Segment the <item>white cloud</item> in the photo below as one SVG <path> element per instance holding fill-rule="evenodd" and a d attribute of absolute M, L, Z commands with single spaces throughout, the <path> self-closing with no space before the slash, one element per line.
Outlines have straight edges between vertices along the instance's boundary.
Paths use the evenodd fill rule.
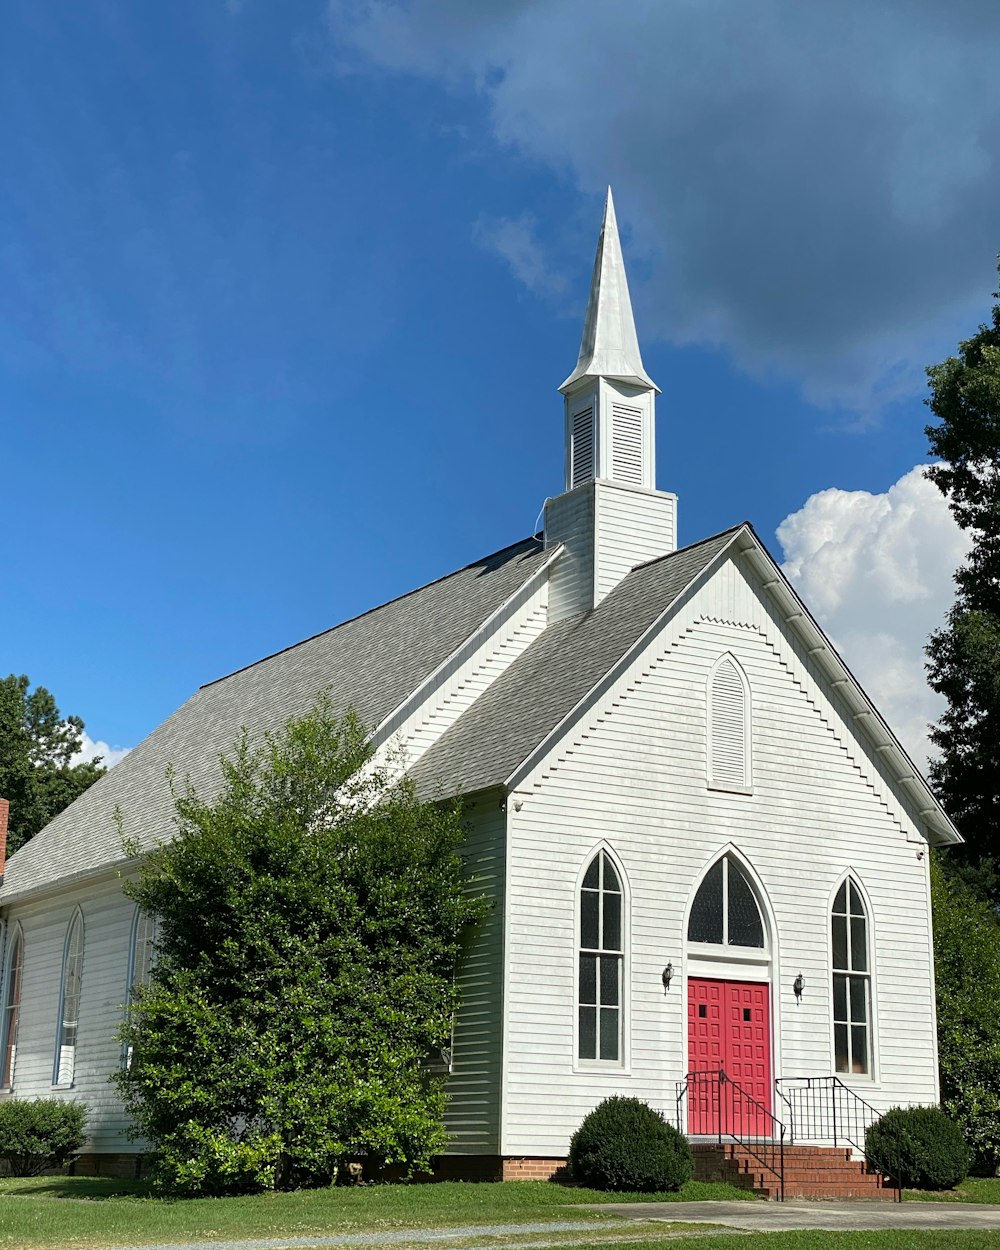
<path fill-rule="evenodd" d="M 105 767 L 110 769 L 129 753 L 131 747 L 113 747 L 103 740 L 93 740 L 85 731 L 82 736 L 82 745 L 80 750 L 72 759 L 72 765 L 84 763 L 100 756 Z"/>
<path fill-rule="evenodd" d="M 944 703 L 926 684 L 923 649 L 930 632 L 941 625 L 954 597 L 953 573 L 968 553 L 969 539 L 954 522 L 944 497 L 925 475 L 925 466 L 916 466 L 882 494 L 831 488 L 811 496 L 800 510 L 785 518 L 776 532 L 785 554 L 783 569 L 918 766 L 925 768 L 928 755 L 927 727 L 942 712 Z"/>
<path fill-rule="evenodd" d="M 923 368 L 981 320 L 993 286 L 997 203 L 1000 199 L 1000 76 L 996 72 L 1000 5 L 967 0 L 846 0 L 822 6 L 789 0 L 632 0 L 476 0 L 328 0 L 336 58 L 382 72 L 418 75 L 481 95 L 497 144 L 570 179 L 595 197 L 612 181 L 621 219 L 631 227 L 630 258 L 643 260 L 651 279 L 639 294 L 645 334 L 658 333 L 676 343 L 719 343 L 749 372 L 777 371 L 798 381 L 808 398 L 866 413 L 923 387 Z M 559 247 L 560 221 L 549 230 L 549 251 Z"/>
<path fill-rule="evenodd" d="M 497 218 L 483 217 L 478 220 L 473 231 L 474 240 L 485 249 L 499 255 L 507 264 L 516 279 L 528 289 L 539 294 L 558 295 L 564 292 L 567 284 L 565 276 L 552 270 L 546 253 L 537 238 L 537 223 L 530 214 L 523 214 L 516 218 Z"/>

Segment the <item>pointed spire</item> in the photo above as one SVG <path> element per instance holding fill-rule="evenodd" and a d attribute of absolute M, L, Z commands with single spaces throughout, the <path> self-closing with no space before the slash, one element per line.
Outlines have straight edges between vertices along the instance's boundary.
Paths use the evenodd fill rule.
<path fill-rule="evenodd" d="M 609 185 L 594 267 L 578 362 L 575 369 L 559 389 L 564 392 L 581 378 L 601 376 L 660 392 L 643 367 L 632 310 L 611 190 Z"/>

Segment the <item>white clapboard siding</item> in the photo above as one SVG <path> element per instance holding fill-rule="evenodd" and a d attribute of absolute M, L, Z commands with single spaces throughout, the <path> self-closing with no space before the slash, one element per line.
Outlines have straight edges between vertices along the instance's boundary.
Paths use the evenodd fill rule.
<path fill-rule="evenodd" d="M 612 482 L 595 483 L 596 530 L 598 541 L 596 573 L 596 599 L 597 603 L 636 566 L 676 550 L 676 497 L 672 494 L 639 489 Z"/>
<path fill-rule="evenodd" d="M 596 1103 L 613 1092 L 639 1096 L 671 1115 L 686 1059 L 685 911 L 708 864 L 729 844 L 745 855 L 763 886 L 767 912 L 776 918 L 770 956 L 775 1075 L 829 1074 L 833 1071 L 829 909 L 837 884 L 848 869 L 855 871 L 870 900 L 877 1069 L 874 1079 L 848 1078 L 877 1107 L 937 1100 L 927 863 L 914 816 L 880 771 L 880 758 L 821 682 L 786 620 L 770 618 L 765 593 L 730 560 L 692 595 L 673 621 L 521 783 L 508 817 L 508 920 L 505 1016 L 507 1046 L 502 1152 L 563 1155 L 572 1131 Z M 619 855 L 631 889 L 631 935 L 625 972 L 629 1024 L 625 1067 L 580 1071 L 574 1065 L 575 886 L 581 867 L 602 840 Z M 731 793 L 707 786 L 708 685 L 713 665 L 728 651 L 740 661 L 752 690 L 753 794 Z M 669 960 L 677 972 L 668 994 L 663 992 L 659 973 Z M 797 1004 L 791 982 L 801 972 L 806 990 Z"/>
<path fill-rule="evenodd" d="M 595 476 L 595 467 L 594 409 L 590 406 L 572 416 L 571 443 L 572 489 Z"/>
<path fill-rule="evenodd" d="M 488 897 L 492 905 L 485 919 L 474 929 L 461 961 L 458 978 L 462 999 L 455 1023 L 452 1070 L 447 1082 L 448 1102 L 445 1120 L 450 1139 L 449 1154 L 495 1154 L 499 1152 L 502 1025 L 503 950 L 504 930 L 505 823 L 498 796 L 489 801 L 469 802 L 464 813 L 468 832 L 462 851 L 468 870 L 470 892 Z"/>
<path fill-rule="evenodd" d="M 618 482 L 639 485 L 643 484 L 643 410 L 637 407 L 613 402 L 612 409 L 612 478 Z"/>
<path fill-rule="evenodd" d="M 128 1141 L 128 1122 L 116 1093 L 108 1079 L 121 1062 L 121 1046 L 116 1036 L 126 992 L 134 904 L 122 894 L 120 883 L 112 877 L 61 891 L 30 903 L 12 906 L 6 914 L 7 924 L 20 923 L 25 938 L 21 1006 L 12 1094 L 22 1098 L 52 1097 L 86 1102 L 88 1110 L 86 1150 L 102 1153 L 141 1149 L 141 1145 Z M 79 1024 L 71 1087 L 54 1087 L 60 984 L 68 925 L 79 907 L 83 915 L 84 939 Z M 69 1076 L 69 1054 L 62 1056 L 63 1076 Z"/>

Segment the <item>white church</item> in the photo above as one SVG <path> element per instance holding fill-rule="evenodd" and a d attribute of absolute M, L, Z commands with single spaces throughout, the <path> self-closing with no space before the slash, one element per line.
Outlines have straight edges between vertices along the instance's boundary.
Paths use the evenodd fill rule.
<path fill-rule="evenodd" d="M 126 865 L 113 812 L 147 845 L 170 835 L 173 807 L 164 772 L 170 766 L 207 797 L 219 783 L 218 755 L 229 751 L 242 725 L 258 734 L 308 710 L 322 689 L 374 728 L 374 744 L 402 743 L 409 772 L 425 796 L 463 796 L 469 868 L 496 903 L 461 967 L 462 1002 L 447 1067 L 449 1146 L 442 1175 L 549 1178 L 564 1164 L 570 1136 L 594 1105 L 613 1093 L 642 1098 L 704 1146 L 707 1172 L 743 1151 L 763 1192 L 777 1187 L 774 1143 L 781 1141 L 790 1186 L 798 1150 L 857 1146 L 867 1122 L 891 1106 L 938 1102 L 928 849 L 960 840 L 926 783 L 748 523 L 677 550 L 676 497 L 654 483 L 656 386 L 643 368 L 609 191 L 578 360 L 564 383 L 565 488 L 545 504 L 544 531 L 198 690 L 177 712 L 8 861 L 0 890 L 3 948 L 0 1012 L 0 1096 L 74 1098 L 87 1104 L 89 1138 L 79 1171 L 127 1173 L 141 1156 L 108 1077 L 123 1060 L 116 1032 L 131 986 L 149 974 L 151 924 L 122 893 L 117 874 Z M 853 1192 L 841 1170 L 830 1171 L 826 1192 Z"/>

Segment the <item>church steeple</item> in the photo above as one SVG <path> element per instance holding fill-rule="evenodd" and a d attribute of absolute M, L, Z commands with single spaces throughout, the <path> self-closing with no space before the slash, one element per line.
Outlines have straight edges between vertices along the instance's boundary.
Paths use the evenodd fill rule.
<path fill-rule="evenodd" d="M 658 389 L 644 368 L 640 354 L 610 187 L 606 201 L 577 366 L 560 388 L 565 400 L 565 492 L 545 503 L 545 545 L 564 548 L 550 575 L 548 612 L 550 623 L 595 608 L 635 565 L 673 551 L 676 545 L 676 497 L 655 489 L 655 399 Z"/>
<path fill-rule="evenodd" d="M 577 367 L 559 388 L 564 394 L 583 378 L 600 376 L 660 392 L 643 367 L 634 321 L 611 189 L 609 185 L 595 260 Z"/>
<path fill-rule="evenodd" d="M 609 186 L 595 261 L 577 366 L 559 389 L 565 397 L 566 440 L 565 483 L 567 491 L 593 478 L 653 489 L 655 484 L 655 396 L 659 390 L 645 370 L 640 354 L 611 191 Z"/>

